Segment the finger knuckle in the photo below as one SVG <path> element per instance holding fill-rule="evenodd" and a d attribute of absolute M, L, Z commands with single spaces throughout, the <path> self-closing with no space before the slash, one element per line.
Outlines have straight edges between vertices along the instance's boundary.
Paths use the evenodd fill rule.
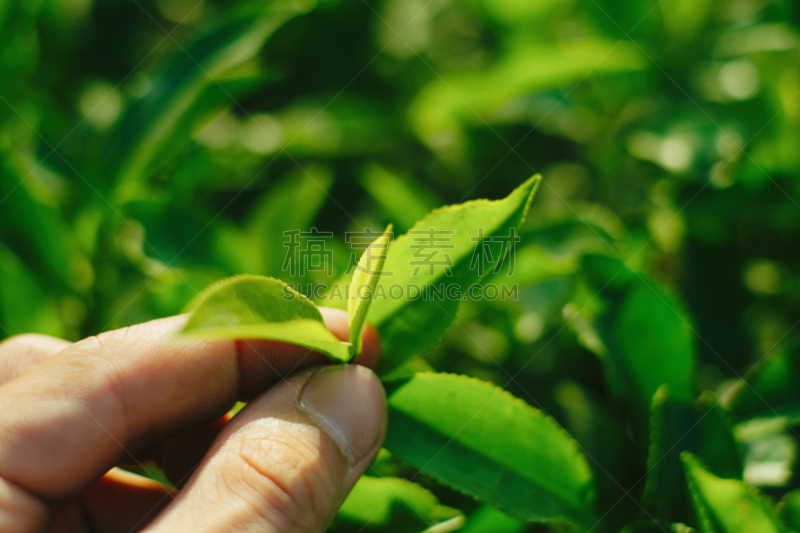
<path fill-rule="evenodd" d="M 31 364 L 36 365 L 41 364 L 46 358 L 43 352 L 38 350 L 34 349 L 44 336 L 37 334 L 21 334 L 10 337 L 0 343 L 0 354 L 5 351 L 20 352 L 25 355 L 17 357 L 11 357 L 3 361 L 0 370 L 3 374 L 3 380 L 9 380 L 18 375 L 22 374 Z"/>
<path fill-rule="evenodd" d="M 290 427 L 266 432 L 243 432 L 235 446 L 235 459 L 241 466 L 231 471 L 240 473 L 229 481 L 244 487 L 268 500 L 259 502 L 263 519 L 273 523 L 279 522 L 292 531 L 317 531 L 321 522 L 327 519 L 327 502 L 331 493 L 333 480 L 329 469 L 321 459 L 318 446 L 306 439 L 298 439 Z"/>
<path fill-rule="evenodd" d="M 129 415 L 124 384 L 120 371 L 119 365 L 113 358 L 115 343 L 111 342 L 112 336 L 110 332 L 95 336 L 87 337 L 75 345 L 82 357 L 73 357 L 69 359 L 68 364 L 71 368 L 61 374 L 71 381 L 84 379 L 92 381 L 86 389 L 91 390 L 101 391 L 107 401 L 99 402 L 93 402 L 92 405 L 101 405 L 106 412 L 93 414 L 97 419 L 102 421 L 107 431 L 119 442 L 124 442 L 128 440 Z"/>

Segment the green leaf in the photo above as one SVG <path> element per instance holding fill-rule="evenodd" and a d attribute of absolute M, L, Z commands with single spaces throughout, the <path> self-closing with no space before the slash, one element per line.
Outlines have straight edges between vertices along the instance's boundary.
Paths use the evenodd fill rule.
<path fill-rule="evenodd" d="M 784 495 L 777 507 L 781 519 L 786 529 L 794 533 L 800 532 L 800 490 L 793 490 Z"/>
<path fill-rule="evenodd" d="M 415 225 L 409 233 L 398 238 L 389 249 L 383 273 L 376 289 L 369 320 L 380 331 L 383 349 L 379 371 L 385 374 L 436 345 L 453 321 L 459 305 L 459 299 L 447 293 L 448 288 L 457 288 L 461 295 L 499 264 L 508 252 L 511 233 L 522 223 L 540 180 L 539 176 L 534 176 L 515 190 L 506 198 L 498 201 L 476 200 L 435 210 Z M 433 239 L 444 239 L 448 248 L 436 249 L 437 244 L 424 248 L 432 232 L 436 233 Z M 485 269 L 483 273 L 472 263 L 474 252 L 481 254 Z M 434 253 L 433 261 L 443 261 L 431 269 L 426 257 Z M 392 296 L 398 287 L 403 291 L 400 297 Z M 410 297 L 409 290 L 419 291 L 416 298 Z M 431 294 L 431 298 L 418 297 L 421 294 Z"/>
<path fill-rule="evenodd" d="M 550 418 L 499 388 L 477 379 L 448 374 L 420 373 L 408 378 L 385 382 L 390 417 L 384 446 L 415 468 L 447 485 L 486 502 L 511 515 L 526 520 L 565 520 L 591 525 L 594 496 L 592 475 L 585 458 L 572 438 Z"/>
<path fill-rule="evenodd" d="M 219 281 L 203 290 L 186 308 L 192 312 L 182 334 L 187 335 L 226 339 L 257 339 L 281 341 L 302 346 L 325 354 L 338 361 L 345 361 L 349 359 L 348 343 L 339 341 L 327 328 L 317 307 L 309 300 L 281 281 L 273 278 L 250 275 L 241 275 Z"/>
<path fill-rule="evenodd" d="M 438 533 L 445 533 L 459 529 L 464 523 L 464 517 L 460 511 L 439 504 L 435 495 L 418 484 L 399 478 L 382 478 L 363 476 L 356 484 L 338 512 L 335 522 L 329 531 L 333 532 L 346 531 L 384 531 L 388 527 L 395 533 L 419 533 L 425 531 L 434 531 Z"/>
<path fill-rule="evenodd" d="M 153 86 L 146 95 L 129 109 L 114 132 L 106 159 L 116 165 L 112 171 L 116 188 L 115 199 L 120 202 L 137 195 L 136 183 L 147 178 L 154 163 L 163 164 L 159 157 L 173 143 L 185 138 L 186 133 L 180 126 L 185 123 L 188 114 L 194 112 L 198 103 L 206 100 L 208 87 L 220 88 L 215 80 L 231 69 L 248 61 L 260 51 L 267 38 L 278 28 L 295 16 L 308 10 L 307 2 L 280 0 L 230 21 L 218 29 L 203 36 L 185 49 L 176 50 L 155 76 Z M 229 99 L 225 107 L 235 103 Z"/>
<path fill-rule="evenodd" d="M 368 246 L 355 268 L 348 298 L 349 337 L 351 354 L 354 356 L 361 351 L 363 330 L 376 286 L 380 279 L 392 235 L 393 227 L 390 223 L 381 236 Z"/>
<path fill-rule="evenodd" d="M 124 469 L 132 473 L 158 482 L 167 487 L 174 488 L 173 483 L 169 481 L 163 470 L 152 462 L 148 462 L 146 465 L 138 466 L 124 467 Z"/>
<path fill-rule="evenodd" d="M 520 533 L 525 530 L 527 526 L 526 522 L 510 516 L 497 509 L 488 505 L 483 505 L 469 516 L 467 525 L 462 531 L 465 533 Z"/>
<path fill-rule="evenodd" d="M 638 286 L 625 299 L 619 312 L 615 329 L 615 340 L 620 354 L 626 361 L 628 370 L 635 376 L 637 389 L 644 400 L 649 400 L 658 388 L 664 383 L 669 383 L 677 399 L 685 399 L 691 397 L 691 378 L 693 367 L 693 335 L 664 294 L 651 287 Z"/>
<path fill-rule="evenodd" d="M 704 533 L 745 533 L 749 532 L 770 533 L 782 533 L 783 529 L 770 506 L 758 492 L 741 481 L 733 479 L 723 479 L 711 474 L 691 453 L 685 452 L 681 456 L 693 504 L 700 523 L 700 530 Z"/>
<path fill-rule="evenodd" d="M 682 305 L 653 281 L 639 275 L 618 259 L 601 255 L 586 255 L 582 261 L 583 271 L 591 286 L 609 302 L 608 311 L 596 321 L 597 331 L 608 354 L 603 360 L 606 365 L 610 382 L 622 390 L 633 406 L 641 412 L 642 420 L 647 416 L 646 408 L 650 405 L 654 394 L 663 385 L 667 385 L 674 400 L 689 400 L 692 395 L 692 379 L 695 362 L 694 335 Z"/>
<path fill-rule="evenodd" d="M 730 427 L 716 401 L 702 400 L 695 402 L 679 401 L 671 398 L 666 387 L 662 387 L 654 396 L 651 419 L 650 451 L 648 461 L 648 476 L 643 499 L 655 510 L 656 516 L 676 522 L 685 522 L 691 519 L 691 502 L 682 471 L 680 455 L 685 451 L 692 453 L 704 462 L 714 474 L 727 478 L 742 479 L 742 460 Z"/>

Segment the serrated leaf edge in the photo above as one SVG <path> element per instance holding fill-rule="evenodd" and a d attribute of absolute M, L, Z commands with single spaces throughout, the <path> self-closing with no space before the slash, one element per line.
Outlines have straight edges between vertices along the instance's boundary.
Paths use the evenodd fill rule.
<path fill-rule="evenodd" d="M 444 372 L 417 372 L 413 376 L 387 380 L 387 384 L 393 381 L 407 381 L 417 376 L 451 377 L 461 381 L 472 382 L 510 400 L 512 404 L 515 404 L 528 411 L 551 426 L 565 438 L 570 449 L 572 458 L 584 466 L 588 475 L 587 481 L 588 487 L 584 497 L 586 501 L 588 513 L 592 513 L 596 495 L 593 472 L 589 466 L 588 462 L 576 439 L 570 434 L 552 417 L 540 409 L 536 408 L 502 388 L 492 383 L 470 376 Z M 466 489 L 456 486 L 429 473 L 425 473 L 441 483 L 464 495 L 496 507 L 494 503 L 484 499 Z M 535 520 L 541 523 L 572 521 L 568 518 L 554 518 L 550 519 Z M 522 520 L 529 520 L 523 516 L 516 515 L 512 512 L 501 509 L 508 514 Z M 564 502 L 568 507 L 572 507 L 568 502 Z M 559 495 L 555 497 L 562 502 Z"/>
<path fill-rule="evenodd" d="M 705 466 L 701 460 L 689 452 L 681 452 L 681 454 L 688 486 L 693 499 L 698 502 L 698 515 L 702 515 L 703 524 L 706 524 L 708 529 L 704 529 L 704 533 L 720 533 L 711 527 L 713 520 L 705 500 L 689 472 L 690 468 L 698 468 L 718 479 L 736 482 L 742 485 L 748 494 L 754 498 L 756 504 L 762 508 L 766 513 L 772 517 L 779 531 L 783 531 L 785 529 L 779 517 L 760 491 L 741 480 L 724 478 L 720 478 L 709 471 Z"/>
<path fill-rule="evenodd" d="M 520 218 L 519 226 L 525 221 L 533 199 L 537 191 L 542 179 L 540 174 L 536 174 L 510 192 L 507 196 L 499 199 L 487 199 L 483 198 L 470 200 L 462 203 L 452 204 L 437 207 L 428 213 L 421 219 L 415 223 L 411 229 L 396 239 L 394 243 L 401 243 L 410 238 L 410 231 L 423 224 L 442 211 L 450 209 L 461 209 L 470 206 L 485 204 L 494 204 L 506 201 L 519 190 L 521 190 L 530 184 L 530 191 L 527 196 Z M 511 250 L 507 250 L 505 254 L 502 258 L 498 258 L 498 262 L 505 258 Z M 489 274 L 485 273 L 481 278 L 482 280 Z"/>
<path fill-rule="evenodd" d="M 409 232 L 440 211 L 451 208 L 458 208 L 469 205 L 474 205 L 484 203 L 491 204 L 505 201 L 518 190 L 532 182 L 531 187 L 526 199 L 522 213 L 514 227 L 518 229 L 524 222 L 542 179 L 541 174 L 536 174 L 517 187 L 506 197 L 494 200 L 486 199 L 476 199 L 458 204 L 452 204 L 438 207 L 430 212 L 424 217 L 415 223 L 413 227 L 406 233 L 396 239 L 395 243 L 402 242 L 409 238 Z M 432 342 L 429 348 L 417 355 L 429 352 L 441 343 L 450 327 L 448 326 L 439 336 L 436 340 Z M 504 260 L 510 252 L 510 247 L 502 258 L 498 258 L 498 262 Z M 476 280 L 476 284 L 487 277 L 490 273 L 486 272 L 480 279 Z M 389 370 L 388 375 L 399 369 L 396 365 Z"/>

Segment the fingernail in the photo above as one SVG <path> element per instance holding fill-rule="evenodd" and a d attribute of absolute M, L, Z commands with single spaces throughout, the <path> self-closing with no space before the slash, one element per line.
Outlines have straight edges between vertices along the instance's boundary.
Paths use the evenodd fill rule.
<path fill-rule="evenodd" d="M 333 439 L 347 457 L 352 467 L 367 459 L 377 446 L 385 431 L 386 411 L 385 393 L 379 380 L 371 370 L 359 365 L 334 365 L 319 368 L 307 382 L 300 396 L 299 407 L 305 414 Z"/>

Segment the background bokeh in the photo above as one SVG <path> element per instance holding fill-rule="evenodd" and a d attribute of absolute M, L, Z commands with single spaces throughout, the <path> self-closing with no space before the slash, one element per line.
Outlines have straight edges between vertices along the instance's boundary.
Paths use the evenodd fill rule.
<path fill-rule="evenodd" d="M 318 2 L 174 0 L 0 0 L 0 339 L 23 332 L 39 332 L 74 340 L 103 331 L 177 313 L 194 294 L 216 279 L 241 272 L 272 275 L 294 282 L 329 282 L 317 272 L 302 280 L 283 272 L 284 230 L 313 228 L 334 233 L 334 279 L 345 270 L 351 255 L 344 234 L 367 227 L 379 232 L 390 221 L 402 233 L 431 208 L 475 198 L 501 198 L 535 172 L 545 176 L 516 250 L 514 279 L 520 286 L 519 302 L 466 302 L 450 335 L 419 364 L 491 380 L 553 416 L 583 445 L 597 476 L 599 531 L 614 531 L 648 514 L 641 505 L 648 446 L 640 408 L 614 387 L 594 325 L 609 309 L 585 273 L 586 253 L 625 263 L 669 298 L 691 335 L 694 396 L 723 398 L 756 363 L 781 361 L 776 381 L 795 378 L 800 292 L 800 33 L 797 3 L 785 0 L 322 0 Z M 789 423 L 757 434 L 736 432 L 747 481 L 775 498 L 794 487 L 798 439 Z M 478 516 L 470 531 L 545 531 L 495 514 L 457 493 L 428 481 L 442 502 Z M 767 406 L 742 400 L 740 412 L 789 411 L 798 399 L 783 383 Z M 645 328 L 641 342 L 670 342 Z"/>

